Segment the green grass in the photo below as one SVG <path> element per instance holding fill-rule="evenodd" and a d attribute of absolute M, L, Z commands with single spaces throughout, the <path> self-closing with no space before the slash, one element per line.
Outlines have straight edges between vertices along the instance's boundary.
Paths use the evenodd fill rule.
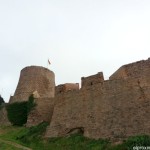
<path fill-rule="evenodd" d="M 0 150 L 22 150 L 22 149 L 14 147 L 14 146 L 7 144 L 6 144 L 2 142 L 0 142 Z"/>
<path fill-rule="evenodd" d="M 43 123 L 39 125 L 34 127 L 29 128 L 21 127 L 9 126 L 11 127 L 1 127 L 0 130 L 4 130 L 5 131 L 4 133 L 0 135 L 0 138 L 3 139 L 15 142 L 31 148 L 34 150 L 47 150 L 51 149 L 60 150 L 98 150 L 104 150 L 106 146 L 107 146 L 109 142 L 106 140 L 93 140 L 86 138 L 79 134 L 72 135 L 67 137 L 59 138 L 52 138 L 46 139 L 46 140 L 42 138 L 42 134 L 43 134 L 45 130 L 47 125 L 46 123 Z"/>
<path fill-rule="evenodd" d="M 0 134 L 0 138 L 3 139 L 15 142 L 31 148 L 34 150 L 54 150 L 52 149 L 59 150 L 132 150 L 134 145 L 135 147 L 136 145 L 141 146 L 150 146 L 150 136 L 144 135 L 131 137 L 127 139 L 124 143 L 118 145 L 114 145 L 110 142 L 108 140 L 98 139 L 100 140 L 95 140 L 86 138 L 79 134 L 77 134 L 71 135 L 67 137 L 51 138 L 47 139 L 43 139 L 43 133 L 44 133 L 47 126 L 47 124 L 46 123 L 42 123 L 37 126 L 29 128 L 21 127 L 17 127 L 13 126 L 9 127 L 0 127 L 0 131 L 2 131 L 4 132 Z"/>
<path fill-rule="evenodd" d="M 21 134 L 23 134 L 28 131 L 28 129 L 24 127 L 10 126 L 1 126 L 0 129 L 2 132 L 5 132 L 1 134 L 0 137 L 0 138 L 12 141 L 16 141 L 17 136 Z"/>

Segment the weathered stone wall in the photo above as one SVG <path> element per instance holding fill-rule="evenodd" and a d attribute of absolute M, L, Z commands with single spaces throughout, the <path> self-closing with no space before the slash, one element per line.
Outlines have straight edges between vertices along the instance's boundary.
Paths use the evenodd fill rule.
<path fill-rule="evenodd" d="M 144 60 L 140 61 L 125 65 L 119 68 L 115 73 L 110 76 L 110 80 L 119 79 L 123 79 L 131 77 L 140 77 L 144 76 L 149 75 L 150 65 L 150 57 L 148 60 Z"/>
<path fill-rule="evenodd" d="M 54 73 L 45 68 L 41 67 L 37 67 L 33 66 L 24 68 L 21 73 L 18 85 L 15 93 L 13 97 L 11 97 L 10 102 L 21 101 L 26 101 L 30 95 L 34 93 L 37 97 L 34 101 L 38 104 L 29 115 L 27 123 L 27 126 L 35 125 L 43 121 L 50 122 L 50 126 L 47 128 L 46 137 L 53 137 L 66 135 L 71 133 L 78 129 L 83 131 L 83 133 L 86 137 L 98 139 L 99 138 L 109 138 L 112 140 L 119 140 L 131 136 L 139 134 L 150 134 L 150 90 L 150 59 L 145 61 L 141 61 L 123 66 L 116 71 L 111 77 L 110 75 L 110 80 L 104 81 L 103 72 L 87 77 L 82 77 L 81 89 L 79 90 L 79 84 L 68 84 L 60 85 L 55 88 L 55 84 Z M 1 117 L 2 112 L 6 117 L 6 111 L 4 110 L 0 112 Z M 3 119 L 7 121 L 7 117 Z"/>
<path fill-rule="evenodd" d="M 67 84 L 62 84 L 55 87 L 55 97 L 57 94 L 61 94 L 60 93 L 74 90 L 79 90 L 79 83 L 65 83 Z"/>
<path fill-rule="evenodd" d="M 14 95 L 15 96 L 11 96 L 10 99 L 9 103 L 25 101 L 27 101 L 30 95 L 33 94 L 33 95 L 35 99 L 36 106 L 30 113 L 27 120 L 27 124 L 25 125 L 30 126 L 36 125 L 39 123 L 44 122 L 42 121 L 50 122 L 53 111 L 54 106 L 54 102 L 53 98 L 55 94 L 55 77 L 54 73 L 46 68 L 38 66 L 32 66 L 28 67 L 25 67 L 25 68 L 21 70 L 20 78 Z"/>
<path fill-rule="evenodd" d="M 67 92 L 61 93 L 54 98 L 55 104 L 54 110 L 51 123 L 50 124 L 50 128 L 47 129 L 47 131 L 46 136 L 51 137 L 51 136 L 53 137 L 62 136 L 66 134 L 73 128 L 83 125 L 83 114 L 87 112 L 82 111 L 82 102 L 84 101 L 80 101 L 81 99 L 80 95 L 80 91 L 69 91 Z"/>
<path fill-rule="evenodd" d="M 146 79 L 144 80 L 139 78 L 137 79 L 120 80 L 108 81 L 104 82 L 103 85 L 97 85 L 88 90 L 88 92 L 93 91 L 87 98 L 84 99 L 88 100 L 86 105 L 90 108 L 88 109 L 87 110 L 87 123 L 86 129 L 84 135 L 91 138 L 103 138 L 120 139 L 125 138 L 132 135 L 143 134 L 150 134 L 150 130 L 149 126 L 150 122 L 149 120 L 150 108 L 150 96 L 148 92 L 149 90 L 150 92 L 150 79 L 149 81 L 149 85 L 145 84 L 146 83 L 147 83 Z"/>
<path fill-rule="evenodd" d="M 54 98 L 55 104 L 54 110 L 51 122 L 49 127 L 47 128 L 46 137 L 50 137 L 61 136 L 69 134 L 76 129 L 80 129 L 84 130 L 84 136 L 91 138 L 109 138 L 112 140 L 119 140 L 128 137 L 132 135 L 143 134 L 150 134 L 150 118 L 149 120 L 150 112 L 150 69 L 148 69 L 149 62 L 145 61 L 146 68 L 142 61 L 142 68 L 141 65 L 133 67 L 135 64 L 130 64 L 126 66 L 131 74 L 126 78 L 122 78 L 111 80 L 96 82 L 95 84 L 88 84 L 82 88 L 78 91 L 70 91 L 61 93 Z M 135 70 L 139 71 L 137 77 L 137 73 L 132 73 L 132 68 L 135 68 Z M 87 84 L 91 82 L 91 80 L 88 82 L 87 80 Z"/>
<path fill-rule="evenodd" d="M 16 89 L 14 96 L 10 98 L 10 103 L 18 101 L 27 101 L 30 95 L 34 93 L 33 92 L 37 91 L 41 98 L 42 97 L 54 97 L 55 87 L 55 78 L 54 73 L 46 68 L 37 66 L 31 66 L 29 67 L 25 67 L 21 72 L 20 77 L 17 88 Z"/>
<path fill-rule="evenodd" d="M 82 77 L 81 80 L 81 86 L 82 88 L 93 85 L 99 83 L 103 82 L 104 81 L 103 72 L 99 72 L 95 75 L 94 75 L 86 77 Z"/>
<path fill-rule="evenodd" d="M 11 125 L 11 124 L 8 119 L 7 114 L 7 112 L 5 106 L 1 108 L 0 109 L 0 125 Z"/>
<path fill-rule="evenodd" d="M 33 109 L 30 113 L 27 120 L 26 126 L 30 126 L 37 125 L 42 122 L 48 122 L 50 123 L 53 112 L 54 106 L 54 99 L 52 98 L 36 98 L 35 101 L 36 106 Z"/>

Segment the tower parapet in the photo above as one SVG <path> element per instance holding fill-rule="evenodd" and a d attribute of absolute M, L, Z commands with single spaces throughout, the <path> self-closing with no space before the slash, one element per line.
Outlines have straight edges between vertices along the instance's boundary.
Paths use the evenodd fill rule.
<path fill-rule="evenodd" d="M 21 70 L 20 77 L 15 93 L 13 97 L 11 97 L 10 102 L 10 103 L 18 101 L 27 101 L 30 95 L 37 91 L 39 95 L 41 98 L 45 98 L 47 97 L 49 98 L 54 97 L 55 89 L 55 77 L 54 73 L 46 68 L 39 66 L 28 66 L 30 67 L 25 67 L 25 68 Z"/>

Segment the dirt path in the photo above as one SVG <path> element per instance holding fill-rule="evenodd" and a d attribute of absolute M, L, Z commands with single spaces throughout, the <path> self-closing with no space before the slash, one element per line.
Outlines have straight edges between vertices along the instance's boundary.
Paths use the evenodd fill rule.
<path fill-rule="evenodd" d="M 0 138 L 0 142 L 2 142 L 6 144 L 11 145 L 17 148 L 21 148 L 23 150 L 32 150 L 32 149 L 21 145 L 13 142 L 1 139 Z"/>

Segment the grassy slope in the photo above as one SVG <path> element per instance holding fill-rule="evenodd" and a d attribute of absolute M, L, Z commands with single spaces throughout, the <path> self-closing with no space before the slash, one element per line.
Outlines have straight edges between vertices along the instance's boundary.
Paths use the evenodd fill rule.
<path fill-rule="evenodd" d="M 59 138 L 51 138 L 47 140 L 41 139 L 41 134 L 43 133 L 38 132 L 39 127 L 37 128 L 31 128 L 29 133 L 29 129 L 22 127 L 0 127 L 0 131 L 4 131 L 3 132 L 0 136 L 1 139 L 9 140 L 32 148 L 36 150 L 47 150 L 51 149 L 60 150 L 72 150 L 70 149 L 77 150 L 98 150 L 104 150 L 108 143 L 106 140 L 92 140 L 85 138 L 81 135 L 73 135 L 69 137 Z"/>
<path fill-rule="evenodd" d="M 14 147 L 14 146 L 1 142 L 0 143 L 0 149 L 3 150 L 22 150 L 22 149 Z"/>
<path fill-rule="evenodd" d="M 0 127 L 0 139 L 3 139 L 15 142 L 31 148 L 34 150 L 54 150 L 52 149 L 59 150 L 131 150 L 129 149 L 133 150 L 133 146 L 137 146 L 135 145 L 142 146 L 150 146 L 150 137 L 148 136 L 138 136 L 130 138 L 125 142 L 122 144 L 114 146 L 112 146 L 110 142 L 106 140 L 94 140 L 86 138 L 81 135 L 78 134 L 74 135 L 69 136 L 71 137 L 55 138 L 51 138 L 46 140 L 42 139 L 42 134 L 44 131 L 46 127 L 46 125 L 38 125 L 40 126 L 33 127 L 29 129 L 30 128 L 20 127 Z"/>

